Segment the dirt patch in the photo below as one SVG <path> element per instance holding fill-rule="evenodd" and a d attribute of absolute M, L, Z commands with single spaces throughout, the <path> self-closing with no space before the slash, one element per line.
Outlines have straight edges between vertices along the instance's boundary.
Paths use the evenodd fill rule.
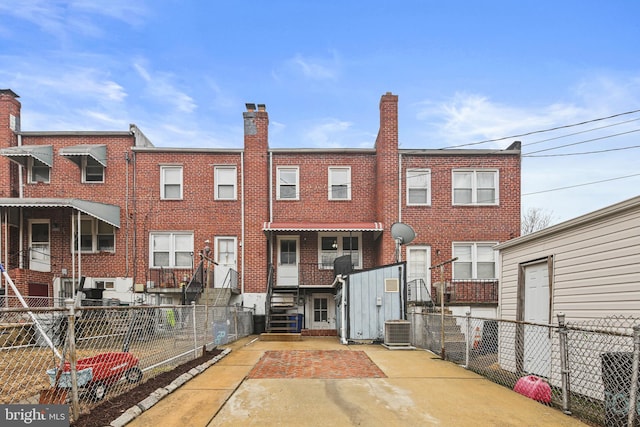
<path fill-rule="evenodd" d="M 164 372 L 142 383 L 136 387 L 118 396 L 106 400 L 92 409 L 90 413 L 81 415 L 78 419 L 71 424 L 72 427 L 93 427 L 97 426 L 108 425 L 127 410 L 146 398 L 153 392 L 159 388 L 166 386 L 181 375 L 202 364 L 208 361 L 222 352 L 217 348 L 207 352 L 202 356 L 187 362 L 177 367 L 170 371 Z"/>

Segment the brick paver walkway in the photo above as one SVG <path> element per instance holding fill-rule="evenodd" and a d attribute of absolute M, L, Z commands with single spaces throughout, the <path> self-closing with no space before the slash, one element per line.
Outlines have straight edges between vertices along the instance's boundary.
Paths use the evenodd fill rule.
<path fill-rule="evenodd" d="M 249 374 L 248 377 L 252 379 L 280 378 L 333 379 L 362 378 L 387 378 L 379 367 L 362 351 L 316 350 L 292 350 L 290 351 L 266 351 L 262 357 Z"/>

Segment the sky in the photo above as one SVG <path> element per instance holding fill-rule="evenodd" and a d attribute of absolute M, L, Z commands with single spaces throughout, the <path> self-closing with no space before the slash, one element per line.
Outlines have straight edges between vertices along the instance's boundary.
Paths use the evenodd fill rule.
<path fill-rule="evenodd" d="M 157 147 L 242 148 L 244 103 L 265 104 L 270 118 L 270 148 L 373 148 L 379 127 L 379 98 L 388 91 L 399 96 L 399 136 L 401 149 L 504 149 L 515 141 L 522 141 L 522 212 L 537 208 L 555 224 L 640 195 L 640 23 L 640 2 L 635 0 L 491 1 L 371 0 L 271 1 L 121 0 L 0 0 L 0 88 L 10 88 L 21 97 L 23 131 L 89 130 L 127 131 L 134 122 Z"/>

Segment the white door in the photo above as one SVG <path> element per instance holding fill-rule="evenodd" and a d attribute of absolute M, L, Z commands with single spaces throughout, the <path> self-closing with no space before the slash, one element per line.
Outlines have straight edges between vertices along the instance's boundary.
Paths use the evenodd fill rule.
<path fill-rule="evenodd" d="M 214 269 L 214 288 L 230 287 L 230 270 L 237 270 L 236 243 L 236 237 L 215 237 L 215 259 L 218 264 Z"/>
<path fill-rule="evenodd" d="M 299 236 L 278 236 L 277 241 L 278 250 L 277 251 L 277 266 L 276 273 L 277 279 L 276 286 L 298 286 L 299 242 Z"/>
<path fill-rule="evenodd" d="M 410 285 L 409 288 L 410 295 L 409 296 L 409 301 L 429 301 L 430 297 L 430 276 L 429 272 L 430 264 L 430 246 L 407 246 L 407 279 Z"/>
<path fill-rule="evenodd" d="M 525 306 L 524 321 L 534 323 L 549 324 L 549 311 L 550 299 L 548 273 L 548 266 L 546 262 L 525 267 Z M 551 357 L 551 342 L 548 328 L 530 325 L 524 325 L 524 371 L 546 378 L 550 377 Z"/>
<path fill-rule="evenodd" d="M 30 220 L 29 223 L 29 258 L 29 268 L 32 270 L 46 272 L 50 272 L 50 235 L 49 220 Z"/>
<path fill-rule="evenodd" d="M 311 301 L 311 310 L 310 329 L 336 329 L 336 311 L 334 295 L 330 294 L 313 294 Z"/>

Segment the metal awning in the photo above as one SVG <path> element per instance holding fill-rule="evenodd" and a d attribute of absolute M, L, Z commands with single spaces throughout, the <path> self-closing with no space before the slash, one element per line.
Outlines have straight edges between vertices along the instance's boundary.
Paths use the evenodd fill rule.
<path fill-rule="evenodd" d="M 79 166 L 81 166 L 81 159 L 87 156 L 91 157 L 103 166 L 106 167 L 107 154 L 106 145 L 92 144 L 88 144 L 84 145 L 80 145 L 64 147 L 59 150 L 59 154 L 74 162 Z"/>
<path fill-rule="evenodd" d="M 380 232 L 384 230 L 383 224 L 380 222 L 364 222 L 346 223 L 348 222 L 332 223 L 304 222 L 265 222 L 263 226 L 263 231 L 312 231 L 316 232 L 331 231 L 361 231 Z"/>
<path fill-rule="evenodd" d="M 7 157 L 11 160 L 25 167 L 27 166 L 27 159 L 30 157 L 50 167 L 53 167 L 53 149 L 52 145 L 24 145 L 20 146 L 17 146 L 0 149 L 0 155 Z"/>
<path fill-rule="evenodd" d="M 69 199 L 51 198 L 0 198 L 0 207 L 37 208 L 72 208 L 105 222 L 115 227 L 120 228 L 120 208 L 119 206 L 73 198 Z"/>

